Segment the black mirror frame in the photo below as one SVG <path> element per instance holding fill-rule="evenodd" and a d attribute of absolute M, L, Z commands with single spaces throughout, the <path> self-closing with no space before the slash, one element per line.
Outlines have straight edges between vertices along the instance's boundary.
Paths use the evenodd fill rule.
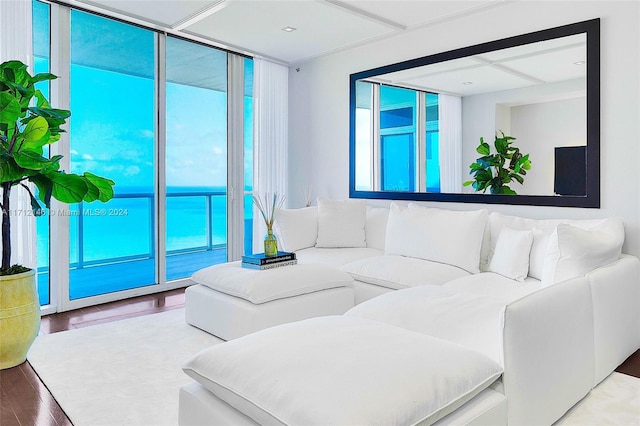
<path fill-rule="evenodd" d="M 349 180 L 349 194 L 351 198 L 381 199 L 500 204 L 594 208 L 600 208 L 600 18 L 590 20 L 516 36 L 405 61 L 356 73 L 350 75 Z M 502 49 L 573 35 L 586 32 L 587 44 L 587 120 L 587 187 L 586 196 L 506 195 L 475 194 L 469 193 L 426 193 L 383 191 L 359 191 L 355 189 L 355 127 L 356 81 L 379 75 Z"/>

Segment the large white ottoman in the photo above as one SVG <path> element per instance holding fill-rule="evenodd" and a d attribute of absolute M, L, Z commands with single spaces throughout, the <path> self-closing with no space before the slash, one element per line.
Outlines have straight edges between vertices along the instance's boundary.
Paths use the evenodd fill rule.
<path fill-rule="evenodd" d="M 225 340 L 231 340 L 256 331 L 279 324 L 325 315 L 341 315 L 354 305 L 353 278 L 348 274 L 332 267 L 320 264 L 299 264 L 264 270 L 254 270 L 241 267 L 241 262 L 231 262 L 202 269 L 193 274 L 192 278 L 197 284 L 187 288 L 185 292 L 185 302 L 186 322 Z"/>

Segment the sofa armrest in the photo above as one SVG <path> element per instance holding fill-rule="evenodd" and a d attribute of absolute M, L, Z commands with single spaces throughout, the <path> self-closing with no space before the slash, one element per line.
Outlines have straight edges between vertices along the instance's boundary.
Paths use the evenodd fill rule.
<path fill-rule="evenodd" d="M 580 277 L 537 291 L 507 305 L 502 312 L 503 362 L 504 368 L 503 383 L 508 402 L 508 423 L 520 425 L 535 424 L 551 424 L 588 393 L 593 385 L 595 367 L 593 327 L 593 308 L 590 287 L 586 277 Z"/>
<path fill-rule="evenodd" d="M 610 264 L 599 268 L 587 274 L 591 289 L 593 299 L 595 358 L 595 379 L 594 386 L 603 380 L 629 356 L 640 347 L 640 260 L 636 257 L 624 254 L 619 260 Z"/>

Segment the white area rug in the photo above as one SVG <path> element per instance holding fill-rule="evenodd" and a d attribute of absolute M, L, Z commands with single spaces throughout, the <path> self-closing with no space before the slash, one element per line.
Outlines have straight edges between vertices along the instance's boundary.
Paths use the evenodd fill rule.
<path fill-rule="evenodd" d="M 78 329 L 38 337 L 29 352 L 27 359 L 75 426 L 112 425 L 178 425 L 178 398 L 180 386 L 191 381 L 180 368 L 196 352 L 223 341 L 187 324 L 184 319 L 184 308 L 171 311 L 139 317 Z"/>
<path fill-rule="evenodd" d="M 613 372 L 555 424 L 565 426 L 604 426 L 608 425 L 615 426 L 640 426 L 640 379 L 620 373 Z"/>
<path fill-rule="evenodd" d="M 185 323 L 183 308 L 172 311 L 38 337 L 28 355 L 29 361 L 75 426 L 112 425 L 177 425 L 179 387 L 191 380 L 181 371 L 181 366 L 192 354 L 222 341 Z M 555 425 L 572 426 L 605 425 L 640 426 L 640 379 L 617 373 L 613 373 L 562 418 Z"/>

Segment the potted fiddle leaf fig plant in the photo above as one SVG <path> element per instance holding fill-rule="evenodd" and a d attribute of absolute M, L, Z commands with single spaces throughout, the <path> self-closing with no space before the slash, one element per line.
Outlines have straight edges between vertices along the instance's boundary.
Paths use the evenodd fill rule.
<path fill-rule="evenodd" d="M 494 143 L 495 153 L 491 153 L 491 147 L 481 136 L 480 143 L 476 150 L 481 156 L 475 162 L 470 165 L 470 170 L 469 174 L 473 175 L 473 180 L 464 182 L 462 186 L 472 186 L 475 191 L 485 193 L 488 189 L 491 194 L 517 195 L 516 191 L 509 186 L 513 181 L 524 184 L 524 177 L 531 168 L 531 161 L 529 158 L 529 154 L 523 155 L 518 147 L 512 146 L 516 138 L 511 136 L 507 136 L 501 131 L 501 138 L 496 135 Z"/>
<path fill-rule="evenodd" d="M 71 115 L 70 111 L 52 108 L 43 93 L 35 87 L 37 83 L 57 79 L 55 75 L 48 73 L 30 75 L 25 64 L 19 61 L 10 61 L 0 64 L 0 206 L 2 213 L 2 259 L 0 269 L 0 334 L 2 341 L 0 348 L 0 369 L 9 368 L 25 361 L 27 352 L 38 332 L 40 321 L 40 311 L 34 270 L 24 266 L 11 264 L 11 218 L 19 215 L 30 214 L 41 215 L 44 207 L 49 209 L 51 198 L 67 203 L 100 201 L 105 202 L 114 197 L 114 181 L 86 172 L 81 175 L 67 173 L 59 168 L 62 155 L 44 156 L 44 147 L 57 142 L 64 131 L 61 127 Z M 12 210 L 10 196 L 12 190 L 26 191 L 31 201 L 31 211 Z M 38 189 L 36 198 L 28 183 L 32 183 Z"/>

